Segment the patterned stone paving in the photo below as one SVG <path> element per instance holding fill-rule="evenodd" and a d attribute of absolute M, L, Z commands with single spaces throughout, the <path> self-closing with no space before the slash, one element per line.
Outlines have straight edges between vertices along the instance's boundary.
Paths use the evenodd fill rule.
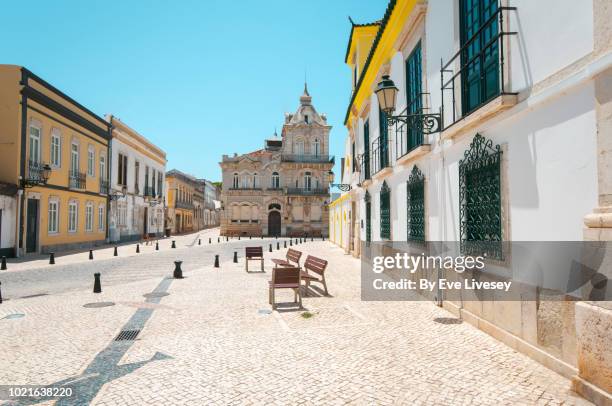
<path fill-rule="evenodd" d="M 313 316 L 305 319 L 300 312 L 285 310 L 267 314 L 267 283 L 271 263 L 266 263 L 267 274 L 245 274 L 243 263 L 223 262 L 221 269 L 202 267 L 185 272 L 186 279 L 170 281 L 164 288 L 168 296 L 145 299 L 142 294 L 151 292 L 163 282 L 163 277 L 113 284 L 98 295 L 83 290 L 26 299 L 15 299 L 0 305 L 0 318 L 15 312 L 25 313 L 27 317 L 12 320 L 0 319 L 0 381 L 4 384 L 31 384 L 48 385 L 79 377 L 75 387 L 83 395 L 91 391 L 91 403 L 96 405 L 185 404 L 317 404 L 534 405 L 589 404 L 571 393 L 568 380 L 514 351 L 466 323 L 448 324 L 435 323 L 434 318 L 453 316 L 430 302 L 360 302 L 359 262 L 327 242 L 303 243 L 295 248 L 327 258 L 330 262 L 328 283 L 331 297 L 311 296 L 304 298 L 305 309 Z M 120 330 L 137 322 L 144 326 L 137 340 L 118 346 L 112 341 Z M 94 301 L 114 301 L 116 306 L 93 309 L 84 308 L 83 304 Z M 292 293 L 279 294 L 279 300 L 292 300 Z M 92 369 L 101 360 L 114 360 Z M 265 257 L 284 255 L 282 250 Z"/>

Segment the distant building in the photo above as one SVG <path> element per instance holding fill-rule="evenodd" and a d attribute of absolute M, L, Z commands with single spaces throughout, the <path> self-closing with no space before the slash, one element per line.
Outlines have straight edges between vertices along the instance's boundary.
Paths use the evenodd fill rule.
<path fill-rule="evenodd" d="M 110 193 L 111 198 L 110 211 L 110 229 L 109 238 L 112 242 L 137 240 L 148 237 L 158 237 L 163 235 L 164 205 L 163 192 L 166 162 L 166 153 L 143 136 L 129 127 L 115 116 L 107 115 L 107 120 L 112 126 L 112 139 L 111 143 L 112 159 L 112 173 Z M 110 187 L 106 181 L 106 188 Z"/>
<path fill-rule="evenodd" d="M 280 140 L 276 135 L 270 139 L 265 140 L 264 148 L 247 154 L 230 156 L 224 155 L 220 164 L 223 177 L 221 197 L 222 204 L 221 235 L 285 235 L 290 236 L 305 235 L 328 236 L 326 203 L 329 199 L 328 182 L 328 174 L 334 163 L 333 158 L 329 154 L 329 133 L 331 129 L 324 114 L 318 114 L 311 102 L 312 98 L 305 87 L 298 109 L 294 114 L 286 114 Z"/>

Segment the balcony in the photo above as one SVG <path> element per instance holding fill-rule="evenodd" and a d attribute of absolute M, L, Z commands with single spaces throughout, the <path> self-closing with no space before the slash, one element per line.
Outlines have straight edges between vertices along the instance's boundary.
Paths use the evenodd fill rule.
<path fill-rule="evenodd" d="M 185 209 L 189 210 L 193 210 L 194 209 L 194 205 L 192 202 L 182 201 L 176 201 L 175 206 L 177 208 Z"/>
<path fill-rule="evenodd" d="M 330 194 L 328 188 L 296 188 L 286 188 L 286 194 L 289 195 L 314 196 L 321 196 Z"/>
<path fill-rule="evenodd" d="M 373 141 L 372 145 L 372 149 L 370 153 L 370 161 L 371 175 L 375 177 L 381 176 L 390 171 L 389 149 L 388 140 L 379 138 Z"/>
<path fill-rule="evenodd" d="M 70 170 L 69 175 L 69 188 L 74 189 L 86 189 L 86 175 L 85 173 L 77 172 L 79 171 Z"/>
<path fill-rule="evenodd" d="M 155 197 L 155 188 L 151 186 L 145 186 L 144 189 L 144 196 L 147 197 Z"/>
<path fill-rule="evenodd" d="M 370 180 L 371 177 L 370 172 L 370 151 L 366 151 L 358 157 L 359 175 L 359 181 L 362 185 L 366 181 Z"/>
<path fill-rule="evenodd" d="M 38 161 L 28 160 L 28 169 L 27 182 L 34 184 L 44 184 L 45 180 L 43 175 L 43 171 L 46 164 L 42 162 Z"/>
<path fill-rule="evenodd" d="M 510 32 L 504 31 L 505 24 L 504 19 L 508 11 L 515 11 L 517 7 L 499 7 L 480 23 L 479 28 L 473 30 L 473 34 L 464 42 L 459 50 L 445 63 L 441 62 L 442 96 L 442 103 L 441 110 L 443 119 L 442 128 L 444 132 L 449 128 L 494 100 L 499 101 L 478 117 L 479 120 L 498 113 L 516 104 L 517 98 L 517 93 L 508 91 L 509 86 L 507 69 L 504 65 L 504 61 L 508 56 L 504 48 L 509 46 L 508 42 L 505 37 L 515 36 L 518 32 Z M 449 138 L 450 134 L 445 134 L 443 138 Z M 445 100 L 450 100 L 450 104 L 445 104 Z"/>
<path fill-rule="evenodd" d="M 413 122 L 409 125 L 403 122 L 399 121 L 395 125 L 395 161 L 400 165 L 406 165 L 430 151 L 431 149 L 429 144 L 424 144 L 424 132 L 422 126 Z M 400 114 L 407 115 L 406 110 Z"/>
<path fill-rule="evenodd" d="M 109 192 L 109 182 L 110 181 L 101 179 L 99 185 L 99 193 L 102 194 L 107 195 Z"/>
<path fill-rule="evenodd" d="M 335 161 L 334 156 L 330 155 L 325 155 L 303 154 L 281 154 L 281 161 L 284 162 L 309 163 L 334 163 Z"/>

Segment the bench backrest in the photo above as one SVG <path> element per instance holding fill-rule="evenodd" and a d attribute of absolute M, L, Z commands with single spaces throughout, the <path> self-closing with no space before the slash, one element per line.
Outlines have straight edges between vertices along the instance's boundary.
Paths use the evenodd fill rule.
<path fill-rule="evenodd" d="M 256 257 L 258 258 L 263 257 L 263 249 L 260 245 L 259 247 L 246 247 L 245 250 L 246 254 L 246 258 L 251 258 Z"/>
<path fill-rule="evenodd" d="M 299 266 L 299 262 L 301 258 L 302 254 L 302 252 L 295 250 L 294 250 L 290 248 L 287 252 L 286 257 L 288 261 L 295 263 Z"/>
<path fill-rule="evenodd" d="M 272 274 L 272 284 L 300 284 L 300 271 L 301 271 L 299 267 L 274 267 Z"/>
<path fill-rule="evenodd" d="M 328 263 L 328 261 L 315 257 L 311 255 L 308 255 L 304 264 L 304 268 L 307 270 L 310 270 L 321 275 L 324 273 Z"/>

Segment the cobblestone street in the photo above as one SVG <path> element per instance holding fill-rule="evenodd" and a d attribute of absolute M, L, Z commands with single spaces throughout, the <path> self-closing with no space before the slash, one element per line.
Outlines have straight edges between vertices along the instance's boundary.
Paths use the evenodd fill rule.
<path fill-rule="evenodd" d="M 0 274 L 3 292 L 9 300 L 0 305 L 0 383 L 8 385 L 72 385 L 77 397 L 61 400 L 56 404 L 134 405 L 139 404 L 343 404 L 530 405 L 589 404 L 571 393 L 569 381 L 469 325 L 452 318 L 451 314 L 429 302 L 361 302 L 360 297 L 360 262 L 326 241 L 307 242 L 294 248 L 329 260 L 328 285 L 331 297 L 323 297 L 315 287 L 304 300 L 305 309 L 314 315 L 308 319 L 296 311 L 269 312 L 267 288 L 271 267 L 270 258 L 284 256 L 285 250 L 277 251 L 274 239 L 233 241 L 216 244 L 217 229 L 177 238 L 177 249 L 168 248 L 170 241 L 164 240 L 165 248 L 156 253 L 148 246 L 138 255 L 102 258 L 88 262 L 86 253 L 58 258 L 58 265 L 27 270 L 23 262 Z M 266 258 L 265 273 L 245 273 L 242 257 L 244 246 L 263 245 Z M 114 341 L 121 330 L 141 330 L 135 341 Z M 170 279 L 175 259 L 183 260 L 184 279 Z M 102 294 L 92 294 L 93 272 L 102 272 Z M 83 305 L 98 302 L 114 302 L 113 306 L 92 308 Z M 221 255 L 221 269 L 213 268 L 214 254 Z M 239 251 L 239 264 L 231 263 L 233 250 Z M 294 299 L 290 294 L 280 295 L 280 302 Z M 132 245 L 120 247 L 120 254 L 132 249 Z M 5 318 L 12 314 L 24 314 L 21 318 Z M 273 243 L 274 254 L 268 252 L 268 244 Z M 40 292 L 48 295 L 23 298 Z M 209 235 L 216 242 L 208 246 Z M 53 405 L 53 399 L 40 402 Z M 142 296 L 155 291 L 153 297 Z"/>

